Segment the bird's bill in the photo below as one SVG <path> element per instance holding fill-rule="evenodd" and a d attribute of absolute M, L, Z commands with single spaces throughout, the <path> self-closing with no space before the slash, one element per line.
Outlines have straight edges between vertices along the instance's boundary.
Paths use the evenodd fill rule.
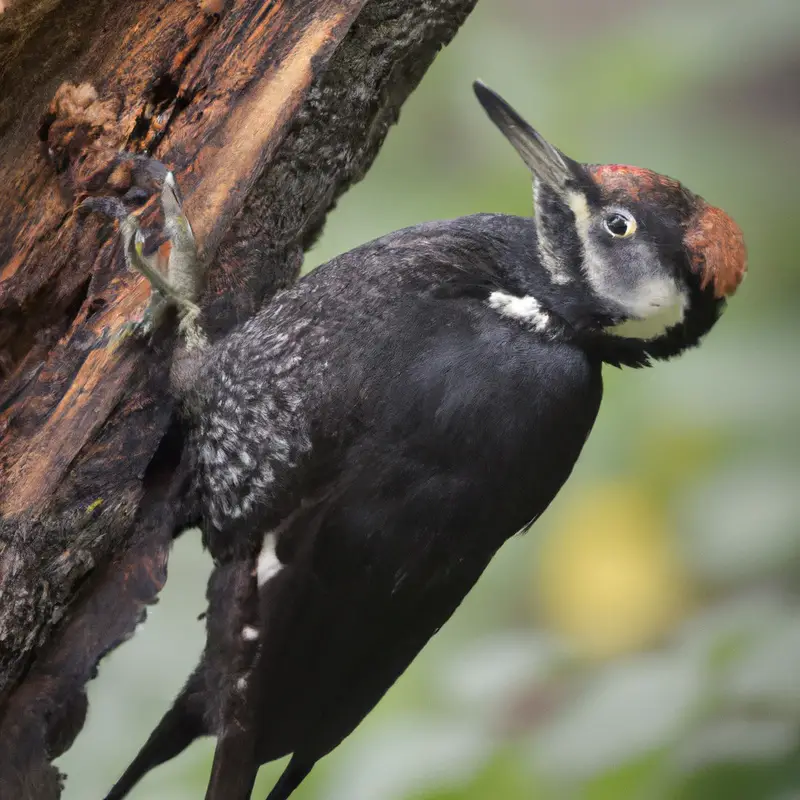
<path fill-rule="evenodd" d="M 556 189 L 563 189 L 568 181 L 575 177 L 568 166 L 566 157 L 550 144 L 534 129 L 500 96 L 480 81 L 475 81 L 473 86 L 476 96 L 490 118 L 514 147 L 535 177 Z"/>

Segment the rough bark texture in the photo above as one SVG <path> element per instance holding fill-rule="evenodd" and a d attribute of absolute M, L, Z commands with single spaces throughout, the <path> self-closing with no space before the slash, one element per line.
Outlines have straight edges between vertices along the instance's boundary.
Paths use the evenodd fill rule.
<path fill-rule="evenodd" d="M 476 0 L 80 0 L 16 0 L 0 20 L 0 796 L 54 799 L 59 795 L 59 776 L 49 761 L 68 748 L 84 723 L 86 684 L 101 657 L 129 635 L 164 583 L 171 536 L 180 525 L 186 480 L 181 433 L 167 385 L 175 332 L 168 325 L 151 344 L 114 337 L 123 325 L 141 314 L 150 292 L 142 277 L 125 272 L 112 223 L 75 213 L 77 201 L 90 194 L 125 195 L 139 180 L 129 164 L 114 158 L 118 150 L 154 155 L 174 169 L 209 270 L 203 321 L 214 337 L 223 334 L 298 275 L 304 249 L 315 239 L 338 195 L 365 174 L 404 101 L 443 44 L 452 37 Z M 153 217 L 152 198 L 142 218 Z"/>

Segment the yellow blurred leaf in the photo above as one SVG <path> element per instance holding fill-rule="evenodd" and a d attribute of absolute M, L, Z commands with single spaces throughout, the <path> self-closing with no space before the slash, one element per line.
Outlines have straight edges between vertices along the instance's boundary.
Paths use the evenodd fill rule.
<path fill-rule="evenodd" d="M 688 602 L 690 591 L 688 576 L 677 554 L 672 536 L 662 510 L 642 488 L 634 483 L 614 482 L 589 487 L 576 496 L 576 502 L 560 515 L 538 555 L 534 588 L 537 602 L 547 624 L 557 632 L 570 638 L 582 654 L 593 657 L 605 657 L 646 646 L 670 630 L 681 617 Z"/>

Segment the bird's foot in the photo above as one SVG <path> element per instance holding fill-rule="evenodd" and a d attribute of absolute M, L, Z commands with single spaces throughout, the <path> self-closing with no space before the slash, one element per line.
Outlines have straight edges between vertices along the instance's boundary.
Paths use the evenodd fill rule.
<path fill-rule="evenodd" d="M 127 267 L 145 276 L 152 287 L 151 299 L 142 319 L 125 324 L 114 336 L 119 341 L 130 336 L 150 338 L 162 321 L 166 310 L 171 304 L 177 308 L 180 319 L 179 332 L 185 339 L 189 348 L 201 347 L 207 342 L 198 322 L 200 310 L 196 303 L 202 278 L 202 268 L 191 226 L 183 211 L 178 189 L 173 173 L 157 160 L 131 156 L 149 176 L 161 184 L 160 201 L 164 217 L 163 229 L 170 243 L 166 275 L 159 269 L 159 249 L 149 255 L 145 253 L 145 238 L 136 215 L 129 213 L 121 200 L 109 197 L 95 197 L 85 200 L 81 205 L 82 209 L 102 213 L 118 220 Z"/>

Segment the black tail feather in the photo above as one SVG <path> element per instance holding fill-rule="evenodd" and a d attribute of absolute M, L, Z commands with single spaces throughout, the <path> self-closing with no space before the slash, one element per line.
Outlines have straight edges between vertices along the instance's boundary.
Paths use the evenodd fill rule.
<path fill-rule="evenodd" d="M 205 706 L 202 688 L 202 679 L 199 673 L 195 673 L 167 713 L 163 717 L 133 761 L 105 798 L 105 800 L 121 800 L 145 774 L 157 766 L 175 757 L 189 746 L 195 739 L 208 733 L 204 718 Z"/>
<path fill-rule="evenodd" d="M 313 767 L 313 762 L 309 765 L 299 762 L 294 756 L 290 761 L 277 783 L 268 796 L 266 800 L 287 800 L 294 791 L 307 776 Z"/>

